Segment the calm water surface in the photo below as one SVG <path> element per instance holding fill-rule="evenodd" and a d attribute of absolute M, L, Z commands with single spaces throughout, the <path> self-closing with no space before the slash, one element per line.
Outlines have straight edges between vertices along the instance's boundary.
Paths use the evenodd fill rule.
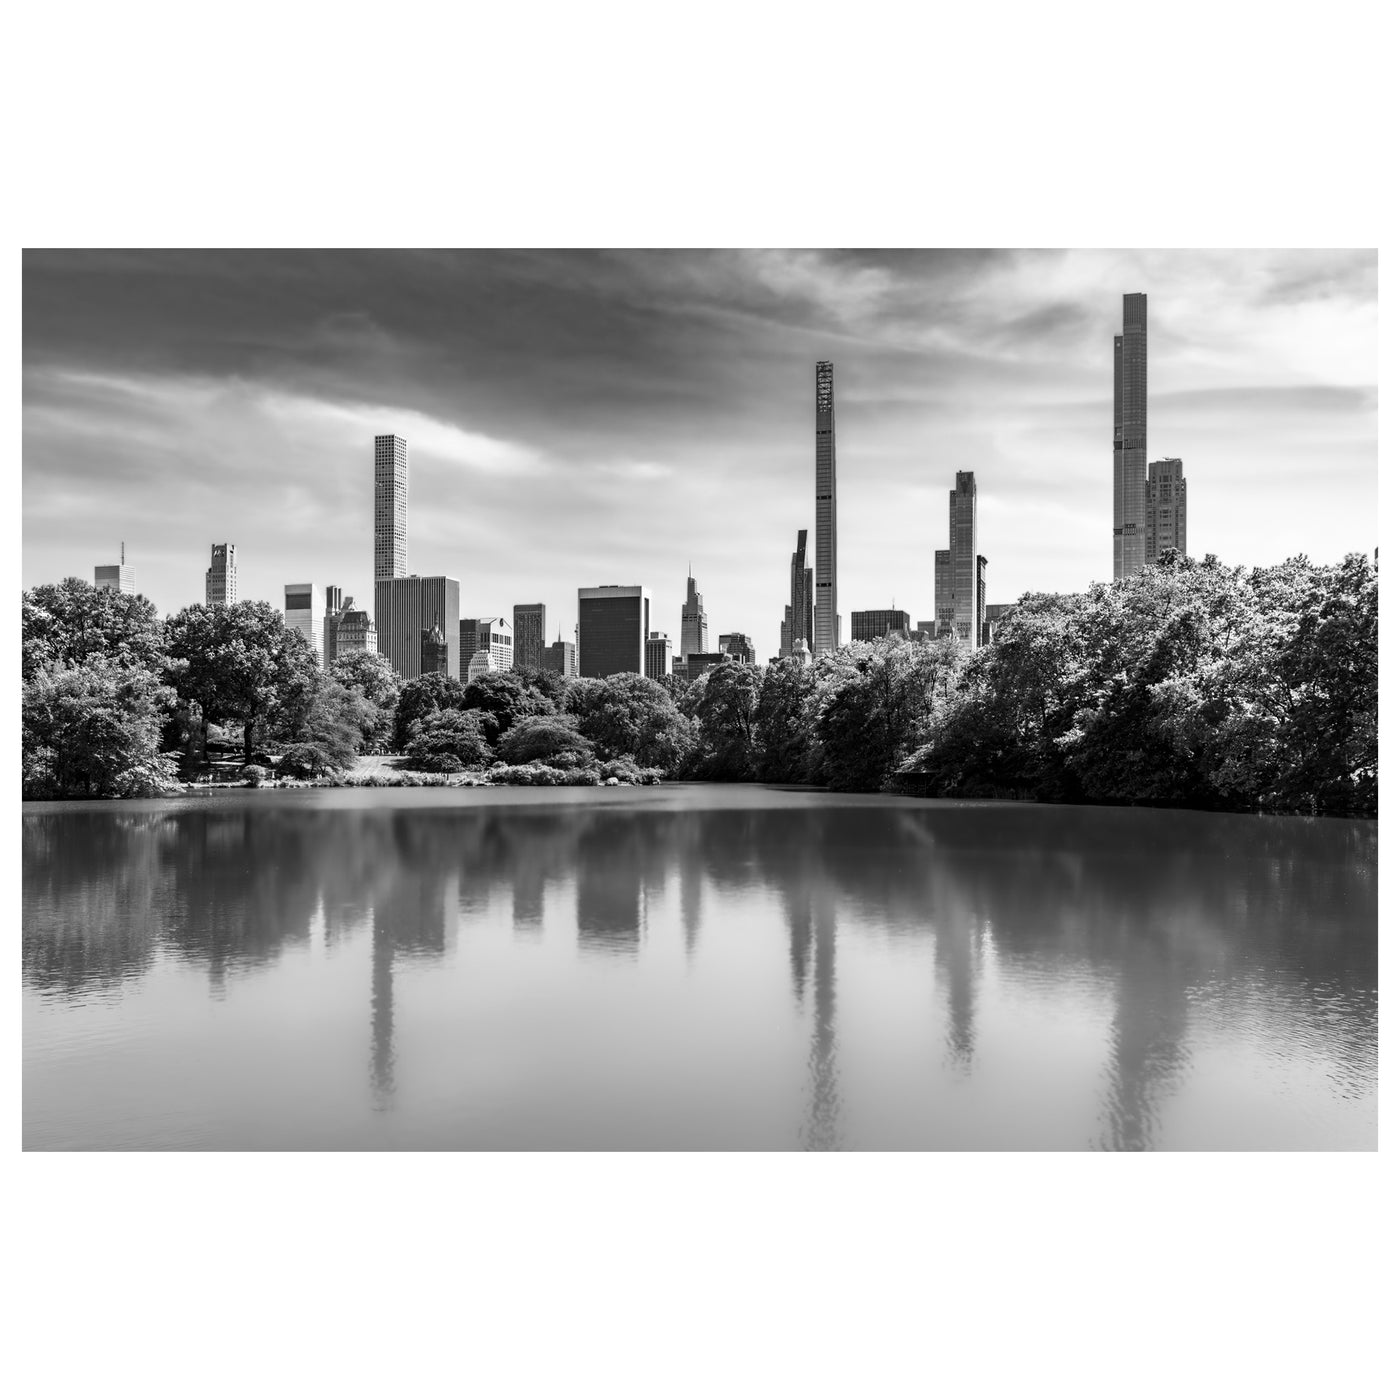
<path fill-rule="evenodd" d="M 23 1127 L 25 1148 L 568 1148 L 1063 1149 L 1376 1148 L 1377 1128 L 1376 823 L 855 797 L 759 788 L 670 785 L 653 789 L 252 791 L 140 803 L 26 805 L 23 815 Z"/>

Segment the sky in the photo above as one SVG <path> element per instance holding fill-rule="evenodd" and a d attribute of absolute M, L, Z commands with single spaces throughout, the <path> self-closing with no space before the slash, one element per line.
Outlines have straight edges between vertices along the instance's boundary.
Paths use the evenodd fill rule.
<path fill-rule="evenodd" d="M 848 638 L 852 610 L 900 607 L 915 621 L 933 616 L 933 552 L 948 545 L 948 495 L 958 470 L 974 471 L 989 602 L 1011 602 L 1026 591 L 1076 591 L 1111 577 L 1112 347 L 1125 291 L 1149 296 L 1148 458 L 1182 457 L 1189 486 L 1188 552 L 1252 566 L 1303 553 L 1323 563 L 1377 545 L 1377 259 L 1374 251 L 920 251 L 25 252 L 23 263 L 23 586 L 30 587 L 116 562 L 122 540 L 138 586 L 164 614 L 201 600 L 212 542 L 237 544 L 240 596 L 282 604 L 284 583 L 336 584 L 372 609 L 373 436 L 396 432 L 409 442 L 408 571 L 458 577 L 463 616 L 510 615 L 514 603 L 545 602 L 549 640 L 573 637 L 579 586 L 644 583 L 652 592 L 652 624 L 678 640 L 688 570 L 704 596 L 712 647 L 722 631 L 749 633 L 761 659 L 776 654 L 796 530 L 814 527 L 814 362 L 835 362 L 839 606 Z"/>

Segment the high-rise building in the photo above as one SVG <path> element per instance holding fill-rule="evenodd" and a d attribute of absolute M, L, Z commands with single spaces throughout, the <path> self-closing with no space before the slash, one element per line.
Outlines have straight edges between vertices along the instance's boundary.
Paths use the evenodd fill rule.
<path fill-rule="evenodd" d="M 324 590 L 324 609 L 322 617 L 322 655 L 324 668 L 329 669 L 336 657 L 336 649 L 334 637 L 337 618 L 342 606 L 342 591 L 339 586 L 329 585 Z"/>
<path fill-rule="evenodd" d="M 1147 563 L 1156 563 L 1165 549 L 1174 548 L 1185 556 L 1187 552 L 1187 483 L 1183 473 L 1182 459 L 1161 459 L 1149 465 L 1146 487 L 1146 535 L 1145 558 Z"/>
<path fill-rule="evenodd" d="M 693 653 L 682 661 L 676 661 L 675 673 L 681 676 L 689 684 L 729 659 L 727 652 L 720 652 Z"/>
<path fill-rule="evenodd" d="M 503 670 L 496 657 L 489 648 L 480 648 L 470 657 L 466 667 L 463 672 L 462 678 L 469 683 L 488 673 Z"/>
<path fill-rule="evenodd" d="M 1113 531 L 1113 579 L 1133 576 L 1146 562 L 1147 362 L 1147 298 L 1143 292 L 1123 296 L 1123 333 L 1114 337 Z"/>
<path fill-rule="evenodd" d="M 210 606 L 228 606 L 238 602 L 236 545 L 230 544 L 216 544 L 211 546 L 211 566 L 206 572 L 205 603 Z"/>
<path fill-rule="evenodd" d="M 406 538 L 409 468 L 406 440 L 394 434 L 376 435 L 374 442 L 375 479 L 374 554 L 374 580 L 404 577 L 406 573 Z"/>
<path fill-rule="evenodd" d="M 435 673 L 448 674 L 448 646 L 442 628 L 435 620 L 431 627 L 422 631 L 420 647 L 420 676 Z"/>
<path fill-rule="evenodd" d="M 953 633 L 960 640 L 976 648 L 980 637 L 980 620 L 977 614 L 977 533 L 975 472 L 959 470 L 955 477 L 955 488 L 949 493 L 949 537 L 953 600 Z"/>
<path fill-rule="evenodd" d="M 834 435 L 834 369 L 831 361 L 819 361 L 816 367 L 816 526 L 813 630 L 815 634 L 812 650 L 815 656 L 835 650 L 840 644 L 837 592 L 837 480 Z M 800 623 L 800 618 L 794 617 L 794 628 Z"/>
<path fill-rule="evenodd" d="M 623 671 L 645 675 L 645 642 L 650 629 L 650 591 L 643 586 L 611 586 L 578 589 L 578 673 L 584 677 L 606 677 Z"/>
<path fill-rule="evenodd" d="M 702 595 L 697 591 L 695 578 L 688 576 L 686 598 L 683 608 L 681 634 L 681 654 L 683 658 L 693 652 L 698 653 L 708 651 L 708 626 Z"/>
<path fill-rule="evenodd" d="M 284 584 L 284 623 L 288 628 L 300 631 L 315 652 L 319 662 L 324 660 L 324 615 L 322 611 L 322 599 L 311 582 Z"/>
<path fill-rule="evenodd" d="M 852 611 L 851 642 L 879 641 L 893 633 L 907 640 L 910 632 L 910 615 L 905 611 L 891 608 L 884 610 Z"/>
<path fill-rule="evenodd" d="M 983 645 L 988 645 L 995 636 L 998 629 L 1014 607 L 1014 604 L 987 604 L 985 610 L 985 616 L 983 624 Z"/>
<path fill-rule="evenodd" d="M 326 652 L 326 664 L 328 668 L 339 657 L 358 651 L 378 652 L 378 637 L 374 621 L 366 610 L 355 609 L 353 597 L 346 596 L 334 613 L 327 616 L 324 625 Z M 327 603 L 340 596 L 340 588 L 326 590 Z"/>
<path fill-rule="evenodd" d="M 954 635 L 953 575 L 951 549 L 940 549 L 935 551 L 935 603 L 934 634 L 941 637 Z"/>
<path fill-rule="evenodd" d="M 986 586 L 987 559 L 979 554 L 976 561 L 976 605 L 974 625 L 975 645 L 982 646 L 985 632 Z"/>
<path fill-rule="evenodd" d="M 652 630 L 648 635 L 646 642 L 646 667 L 645 674 L 652 679 L 660 680 L 672 673 L 672 642 L 667 633 Z"/>
<path fill-rule="evenodd" d="M 543 665 L 544 638 L 546 627 L 546 607 L 544 603 L 513 605 L 514 666 L 519 669 L 540 669 Z"/>
<path fill-rule="evenodd" d="M 477 651 L 485 649 L 492 654 L 494 670 L 510 670 L 514 664 L 514 638 L 512 625 L 500 616 L 461 619 L 459 625 L 459 647 L 461 662 L 461 675 L 465 678 L 470 661 Z"/>
<path fill-rule="evenodd" d="M 544 649 L 544 664 L 543 669 L 561 674 L 567 678 L 576 677 L 578 673 L 576 643 L 564 642 L 561 638 Z"/>
<path fill-rule="evenodd" d="M 719 641 L 719 652 L 746 664 L 754 664 L 756 659 L 756 651 L 751 637 L 741 633 L 720 634 Z"/>
<path fill-rule="evenodd" d="M 125 563 L 124 541 L 120 548 L 120 561 L 117 565 L 96 566 L 94 573 L 94 588 L 132 594 L 136 592 L 134 577 L 134 567 Z"/>
<path fill-rule="evenodd" d="M 405 681 L 420 675 L 422 634 L 436 622 L 441 626 L 448 649 L 448 675 L 460 679 L 459 624 L 460 581 L 452 577 L 408 575 L 404 577 L 383 577 L 375 581 L 375 616 L 378 648 Z"/>
<path fill-rule="evenodd" d="M 790 559 L 789 580 L 790 595 L 784 618 L 789 633 L 780 648 L 780 656 L 790 655 L 797 640 L 806 640 L 811 648 L 814 623 L 813 570 L 807 563 L 807 530 L 798 530 L 797 547 Z"/>

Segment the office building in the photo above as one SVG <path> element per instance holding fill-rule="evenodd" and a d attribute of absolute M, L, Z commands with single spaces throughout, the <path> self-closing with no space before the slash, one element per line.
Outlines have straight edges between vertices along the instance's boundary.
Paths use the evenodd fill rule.
<path fill-rule="evenodd" d="M 366 611 L 355 608 L 353 597 L 346 596 L 333 613 L 327 615 L 324 623 L 325 653 L 327 669 L 338 657 L 359 651 L 378 651 L 378 638 L 374 621 Z M 340 597 L 340 588 L 326 589 L 327 605 Z"/>
<path fill-rule="evenodd" d="M 94 573 L 94 588 L 130 594 L 135 594 L 134 567 L 125 563 L 124 541 L 120 547 L 120 561 L 117 565 L 96 566 Z"/>
<path fill-rule="evenodd" d="M 578 589 L 578 671 L 582 677 L 606 677 L 623 671 L 645 675 L 645 643 L 650 630 L 650 591 L 643 586 L 612 586 Z"/>
<path fill-rule="evenodd" d="M 1114 338 L 1113 525 L 1113 579 L 1133 576 L 1146 562 L 1147 367 L 1147 297 L 1142 292 L 1123 296 L 1123 332 Z"/>
<path fill-rule="evenodd" d="M 567 678 L 577 677 L 578 673 L 576 645 L 571 642 L 564 642 L 561 638 L 544 649 L 543 669 L 560 674 Z"/>
<path fill-rule="evenodd" d="M 420 674 L 422 633 L 436 624 L 441 627 L 448 650 L 447 674 L 460 679 L 459 622 L 459 580 L 450 577 L 409 575 L 404 577 L 384 577 L 375 581 L 375 616 L 378 652 L 388 659 L 403 680 L 410 680 Z"/>
<path fill-rule="evenodd" d="M 672 642 L 667 633 L 657 631 L 649 632 L 646 643 L 646 668 L 645 673 L 650 679 L 660 680 L 672 673 Z"/>
<path fill-rule="evenodd" d="M 884 610 L 852 611 L 851 642 L 871 642 L 881 640 L 892 633 L 907 640 L 910 632 L 910 615 L 904 611 L 891 608 Z"/>
<path fill-rule="evenodd" d="M 789 603 L 785 609 L 784 620 L 787 632 L 780 646 L 780 655 L 790 655 L 797 640 L 806 640 L 810 648 L 812 642 L 814 621 L 813 570 L 807 563 L 807 530 L 798 530 L 797 548 L 790 557 L 789 578 Z"/>
<path fill-rule="evenodd" d="M 542 603 L 514 605 L 512 623 L 514 646 L 514 656 L 513 665 L 518 669 L 540 669 L 543 665 L 544 638 L 546 627 L 546 606 Z"/>
<path fill-rule="evenodd" d="M 1184 556 L 1187 552 L 1187 485 L 1181 459 L 1169 458 L 1149 464 L 1146 488 L 1146 533 L 1145 560 L 1149 563 L 1157 563 L 1163 551 L 1172 547 Z"/>
<path fill-rule="evenodd" d="M 448 646 L 441 626 L 435 621 L 431 628 L 422 630 L 420 648 L 420 676 L 435 673 L 448 674 Z"/>
<path fill-rule="evenodd" d="M 324 605 L 322 617 L 321 632 L 322 639 L 321 652 L 324 668 L 329 669 L 336 657 L 334 634 L 337 616 L 342 607 L 342 589 L 338 586 L 330 585 L 325 588 L 323 598 Z"/>
<path fill-rule="evenodd" d="M 954 634 L 953 577 L 951 549 L 935 550 L 935 615 L 933 628 L 935 636 L 950 636 Z"/>
<path fill-rule="evenodd" d="M 981 646 L 984 633 L 986 599 L 986 579 L 987 559 L 979 554 L 976 561 L 976 606 L 973 635 L 977 646 Z"/>
<path fill-rule="evenodd" d="M 675 669 L 676 674 L 681 675 L 688 683 L 694 681 L 704 674 L 713 669 L 727 659 L 727 652 L 707 652 L 705 653 L 696 653 L 676 662 Z"/>
<path fill-rule="evenodd" d="M 976 648 L 980 634 L 980 622 L 977 616 L 977 556 L 976 485 L 974 472 L 959 472 L 955 475 L 955 487 L 949 495 L 949 536 L 953 599 L 953 633 L 958 640 Z"/>
<path fill-rule="evenodd" d="M 319 663 L 324 661 L 324 615 L 322 611 L 323 598 L 317 593 L 314 583 L 292 583 L 284 585 L 284 625 L 301 633 L 315 652 Z"/>
<path fill-rule="evenodd" d="M 497 658 L 489 648 L 479 648 L 469 659 L 463 673 L 463 679 L 469 683 L 485 675 L 502 670 Z"/>
<path fill-rule="evenodd" d="M 999 627 L 1015 606 L 1014 604 L 987 604 L 985 610 L 985 616 L 983 624 L 983 645 L 988 645 L 996 634 Z"/>
<path fill-rule="evenodd" d="M 493 655 L 493 670 L 509 670 L 514 664 L 514 640 L 513 627 L 502 615 L 477 618 L 462 618 L 459 625 L 459 650 L 461 661 L 461 674 L 464 678 L 471 660 L 478 650 L 486 649 Z"/>
<path fill-rule="evenodd" d="M 745 634 L 732 633 L 730 634 L 721 634 L 719 638 L 719 652 L 745 664 L 755 664 L 756 654 L 752 638 Z"/>
<path fill-rule="evenodd" d="M 835 650 L 841 645 L 837 593 L 837 482 L 834 434 L 834 367 L 831 361 L 819 361 L 816 367 L 816 521 L 813 631 L 816 638 L 811 648 L 815 656 Z M 794 628 L 802 621 L 795 607 Z"/>
<path fill-rule="evenodd" d="M 211 546 L 211 566 L 206 572 L 205 604 L 209 606 L 229 606 L 238 602 L 236 545 L 230 544 L 216 544 Z"/>
<path fill-rule="evenodd" d="M 688 576 L 686 599 L 683 607 L 681 635 L 681 656 L 708 651 L 708 625 L 702 597 L 697 590 L 695 578 Z"/>
<path fill-rule="evenodd" d="M 394 434 L 376 435 L 374 442 L 375 485 L 374 544 L 374 580 L 406 577 L 406 536 L 409 469 L 406 440 Z"/>

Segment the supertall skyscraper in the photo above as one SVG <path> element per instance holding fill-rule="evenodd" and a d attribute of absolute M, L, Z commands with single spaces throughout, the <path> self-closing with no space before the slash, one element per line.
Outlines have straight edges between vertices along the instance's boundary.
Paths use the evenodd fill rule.
<path fill-rule="evenodd" d="M 688 576 L 686 597 L 683 609 L 682 618 L 680 659 L 684 661 L 689 655 L 708 652 L 708 625 L 702 597 L 696 587 L 696 579 Z"/>
<path fill-rule="evenodd" d="M 1135 575 L 1146 561 L 1147 380 L 1147 299 L 1145 293 L 1130 293 L 1123 296 L 1123 333 L 1114 337 L 1113 536 L 1113 575 L 1115 580 Z"/>
<path fill-rule="evenodd" d="M 374 580 L 405 577 L 406 573 L 406 529 L 408 482 L 408 458 L 406 441 L 395 434 L 376 435 L 374 442 L 375 473 Z"/>
<path fill-rule="evenodd" d="M 834 439 L 834 374 L 832 361 L 819 361 L 816 366 L 816 517 L 813 640 L 812 649 L 814 656 L 835 650 L 840 645 L 837 591 L 837 524 L 836 457 Z"/>
<path fill-rule="evenodd" d="M 230 544 L 216 544 L 211 546 L 211 566 L 206 572 L 206 606 L 227 606 L 238 602 L 236 545 Z"/>

